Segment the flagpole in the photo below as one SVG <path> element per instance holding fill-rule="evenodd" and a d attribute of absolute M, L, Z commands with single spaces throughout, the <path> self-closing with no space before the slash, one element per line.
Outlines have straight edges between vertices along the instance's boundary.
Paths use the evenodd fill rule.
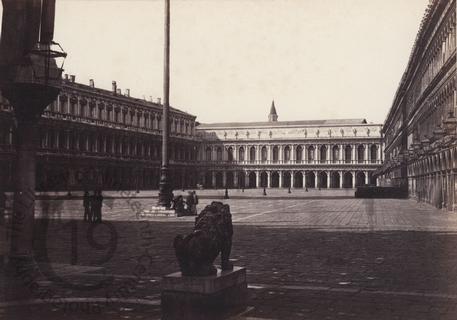
<path fill-rule="evenodd" d="M 165 12 L 164 35 L 164 77 L 163 88 L 164 92 L 163 103 L 162 130 L 162 154 L 161 173 L 159 187 L 159 205 L 168 208 L 170 207 L 172 190 L 169 175 L 168 143 L 169 137 L 169 91 L 170 73 L 169 69 L 170 57 L 170 0 L 165 0 Z"/>

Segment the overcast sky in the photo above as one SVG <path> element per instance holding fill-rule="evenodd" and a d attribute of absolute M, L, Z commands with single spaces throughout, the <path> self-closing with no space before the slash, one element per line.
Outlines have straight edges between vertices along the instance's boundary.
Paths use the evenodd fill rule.
<path fill-rule="evenodd" d="M 171 104 L 197 116 L 199 122 L 252 121 L 266 120 L 271 102 L 274 98 L 280 120 L 363 118 L 378 123 L 383 122 L 390 107 L 397 87 L 404 70 L 428 0 L 171 0 Z M 67 52 L 66 73 L 75 74 L 77 82 L 87 83 L 90 78 L 94 78 L 96 86 L 109 89 L 114 79 L 121 89 L 130 88 L 133 97 L 162 97 L 163 61 L 163 0 L 57 0 L 56 32 L 55 39 Z"/>

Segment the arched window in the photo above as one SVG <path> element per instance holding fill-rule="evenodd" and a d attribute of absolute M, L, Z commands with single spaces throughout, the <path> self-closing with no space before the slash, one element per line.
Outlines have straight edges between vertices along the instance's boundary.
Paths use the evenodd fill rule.
<path fill-rule="evenodd" d="M 348 146 L 345 147 L 345 163 L 351 163 L 352 159 L 352 147 L 348 145 Z"/>
<path fill-rule="evenodd" d="M 371 149 L 370 151 L 370 155 L 371 163 L 376 163 L 378 155 L 377 154 L 377 147 L 376 145 L 372 145 L 370 149 Z"/>
<path fill-rule="evenodd" d="M 256 158 L 256 150 L 254 146 L 253 145 L 250 149 L 250 154 L 249 152 L 250 157 L 250 161 L 251 163 L 255 162 Z"/>
<path fill-rule="evenodd" d="M 315 159 L 315 150 L 314 146 L 310 146 L 308 149 L 308 162 L 313 162 Z"/>
<path fill-rule="evenodd" d="M 229 162 L 232 162 L 234 160 L 233 153 L 233 148 L 231 147 L 230 146 L 227 150 L 227 158 Z"/>
<path fill-rule="evenodd" d="M 240 147 L 239 150 L 239 161 L 245 161 L 245 151 L 243 147 Z"/>
<path fill-rule="evenodd" d="M 327 159 L 327 148 L 324 144 L 322 147 L 321 145 L 320 152 L 320 162 L 322 163 L 326 163 Z"/>
<path fill-rule="evenodd" d="M 339 161 L 339 147 L 337 146 L 333 146 L 332 151 L 332 162 L 335 163 Z"/>
<path fill-rule="evenodd" d="M 290 160 L 290 147 L 288 146 L 287 145 L 284 149 L 284 162 L 289 162 Z"/>
<path fill-rule="evenodd" d="M 357 155 L 358 163 L 363 163 L 365 159 L 364 160 L 365 147 L 363 145 L 359 145 L 357 149 Z"/>
<path fill-rule="evenodd" d="M 262 162 L 266 162 L 268 160 L 267 158 L 268 156 L 267 151 L 267 147 L 265 146 L 263 146 L 261 150 L 261 160 Z"/>
<path fill-rule="evenodd" d="M 303 150 L 301 146 L 297 146 L 296 151 L 296 163 L 301 163 L 303 156 L 302 158 L 303 154 L 302 155 L 303 151 Z"/>
<path fill-rule="evenodd" d="M 218 147 L 216 151 L 217 157 L 217 161 L 222 161 L 223 157 L 222 156 L 222 148 L 220 147 Z"/>
<path fill-rule="evenodd" d="M 206 159 L 207 161 L 211 161 L 212 159 L 212 151 L 210 147 L 207 147 L 205 151 L 206 155 Z"/>
<path fill-rule="evenodd" d="M 278 146 L 274 146 L 273 149 L 273 162 L 276 163 L 278 162 L 279 158 L 279 150 Z"/>

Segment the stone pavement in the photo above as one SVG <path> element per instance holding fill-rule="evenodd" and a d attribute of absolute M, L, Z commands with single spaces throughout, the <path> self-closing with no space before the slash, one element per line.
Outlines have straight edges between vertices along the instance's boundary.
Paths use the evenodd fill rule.
<path fill-rule="evenodd" d="M 408 200 L 329 198 L 319 199 L 235 199 L 223 200 L 231 205 L 235 229 L 232 259 L 235 264 L 247 267 L 250 296 L 248 312 L 237 318 L 290 319 L 457 319 L 457 216 Z M 120 197 L 105 205 L 104 216 L 106 223 L 94 226 L 77 220 L 81 217 L 81 200 L 54 200 L 39 202 L 36 213 L 53 219 L 38 219 L 36 226 L 36 250 L 39 263 L 44 274 L 36 283 L 53 294 L 53 300 L 33 296 L 33 303 L 13 302 L 6 292 L 0 292 L 0 318 L 12 319 L 33 318 L 60 319 L 156 319 L 160 318 L 159 294 L 161 277 L 177 269 L 171 244 L 175 235 L 191 231 L 193 218 L 157 217 L 148 221 L 137 220 L 136 211 L 139 206 L 146 207 L 155 203 L 154 199 L 133 199 Z M 202 199 L 200 208 L 212 199 Z M 49 301 L 60 302 L 52 306 Z"/>

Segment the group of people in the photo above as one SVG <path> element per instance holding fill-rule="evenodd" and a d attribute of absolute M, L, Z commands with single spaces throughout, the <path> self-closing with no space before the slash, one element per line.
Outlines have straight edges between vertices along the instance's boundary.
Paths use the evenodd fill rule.
<path fill-rule="evenodd" d="M 174 209 L 178 216 L 193 215 L 197 215 L 197 211 L 198 197 L 195 191 L 189 191 L 185 201 L 183 196 L 179 195 L 175 197 L 173 197 L 172 205 L 171 209 Z"/>
<path fill-rule="evenodd" d="M 84 192 L 83 202 L 84 210 L 84 221 L 96 223 L 100 223 L 102 220 L 102 210 L 103 198 L 101 190 L 95 190 L 92 195 L 87 191 Z"/>

